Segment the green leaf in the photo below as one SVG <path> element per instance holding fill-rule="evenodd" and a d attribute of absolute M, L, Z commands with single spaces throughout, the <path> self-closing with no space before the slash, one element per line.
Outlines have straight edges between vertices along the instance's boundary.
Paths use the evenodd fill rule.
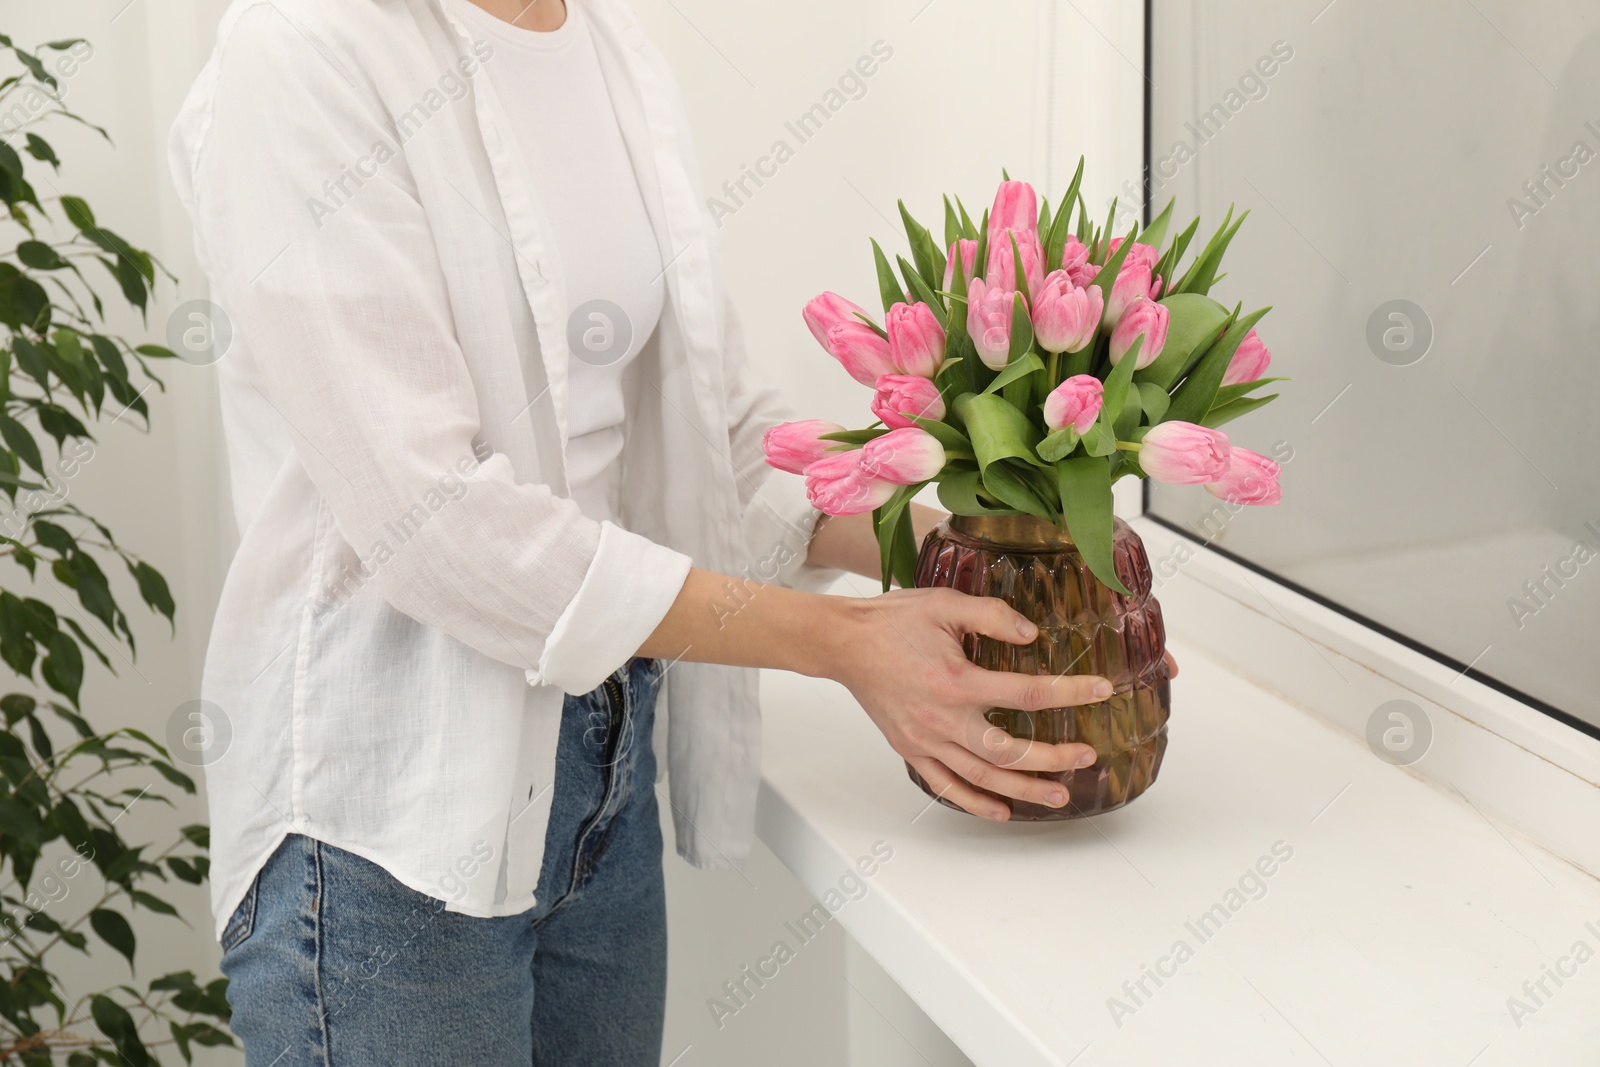
<path fill-rule="evenodd" d="M 983 485 L 990 494 L 1012 508 L 1052 523 L 1055 518 L 1052 512 L 1029 486 L 1023 476 L 1003 460 L 987 467 L 982 472 Z"/>
<path fill-rule="evenodd" d="M 48 478 L 38 446 L 26 428 L 8 413 L 0 410 L 0 436 L 8 447 L 14 452 L 31 468 Z"/>
<path fill-rule="evenodd" d="M 941 286 L 945 259 L 939 255 L 937 245 L 929 231 L 912 216 L 901 199 L 898 206 L 918 273 L 929 289 L 935 291 Z"/>
<path fill-rule="evenodd" d="M 1169 310 L 1169 324 L 1167 338 L 1162 351 L 1156 360 L 1136 374 L 1135 379 L 1141 383 L 1152 383 L 1169 390 L 1222 333 L 1229 318 L 1228 309 L 1211 298 L 1199 294 L 1181 293 L 1164 297 L 1158 303 Z"/>
<path fill-rule="evenodd" d="M 956 407 L 964 423 L 980 468 L 986 470 L 990 465 L 1003 459 L 1014 458 L 1039 466 L 1046 466 L 1037 456 L 1034 450 L 1041 434 L 1015 406 L 995 394 L 967 394 L 957 399 Z"/>
<path fill-rule="evenodd" d="M 1170 406 L 1170 396 L 1165 388 L 1153 383 L 1141 382 L 1136 385 L 1139 391 L 1141 407 L 1148 422 L 1152 425 L 1159 423 Z"/>
<path fill-rule="evenodd" d="M 1127 391 L 1117 415 L 1112 424 L 1113 436 L 1119 441 L 1126 440 L 1140 423 L 1141 411 L 1141 391 L 1135 388 Z"/>
<path fill-rule="evenodd" d="M 164 578 L 155 568 L 142 561 L 128 563 L 128 568 L 138 585 L 142 599 L 152 608 L 173 622 L 175 615 L 175 602 Z"/>
<path fill-rule="evenodd" d="M 1033 299 L 1030 289 L 1021 252 L 1014 231 L 1008 230 L 1014 267 L 1016 293 L 1023 302 L 1025 307 L 1031 305 Z M 1031 325 L 1030 327 L 1030 344 L 1031 342 Z"/>
<path fill-rule="evenodd" d="M 24 265 L 34 269 L 51 271 L 69 267 L 69 262 L 59 255 L 52 246 L 36 240 L 26 240 L 17 245 L 15 250 L 19 259 Z"/>
<path fill-rule="evenodd" d="M 1225 404 L 1212 407 L 1200 424 L 1210 428 L 1217 428 L 1278 398 L 1279 394 L 1270 394 L 1262 397 L 1249 397 L 1236 399 Z"/>
<path fill-rule="evenodd" d="M 1109 461 L 1103 458 L 1082 456 L 1063 459 L 1056 466 L 1064 517 L 1069 534 L 1092 572 L 1104 585 L 1125 596 L 1134 595 L 1119 580 L 1114 567 L 1114 529 Z"/>
<path fill-rule="evenodd" d="M 1179 293 L 1190 292 L 1206 295 L 1217 279 L 1217 271 L 1228 246 L 1249 214 L 1248 210 L 1239 215 L 1238 219 L 1230 224 L 1233 217 L 1233 207 L 1231 205 L 1222 225 L 1185 275 L 1171 291 Z"/>
<path fill-rule="evenodd" d="M 1084 171 L 1085 159 L 1082 155 L 1075 174 L 1062 200 L 1045 240 L 1045 248 L 1047 273 L 1059 269 L 1066 241 L 1071 234 L 1072 208 L 1077 197 Z"/>
<path fill-rule="evenodd" d="M 1190 244 L 1200 224 L 1200 220 L 1197 216 L 1191 223 L 1171 244 L 1157 265 L 1154 274 L 1171 281 L 1174 277 L 1177 266 Z M 1169 284 L 1168 289 L 1170 293 L 1173 286 Z"/>
<path fill-rule="evenodd" d="M 147 892 L 139 890 L 132 890 L 129 897 L 138 904 L 153 912 L 173 917 L 181 917 L 179 912 L 169 903 Z"/>
<path fill-rule="evenodd" d="M 1137 357 L 1145 339 L 1143 334 L 1136 336 L 1130 348 L 1111 370 L 1105 379 L 1102 400 L 1102 408 L 1096 423 L 1109 429 L 1115 424 L 1123 408 L 1137 364 Z"/>
<path fill-rule="evenodd" d="M 847 445 L 860 446 L 889 432 L 888 427 L 880 427 L 858 430 L 844 430 L 818 435 L 818 439 Z"/>
<path fill-rule="evenodd" d="M 1138 240 L 1142 243 L 1158 249 L 1164 240 L 1175 205 L 1175 198 L 1172 198 L 1160 214 L 1140 234 Z"/>
<path fill-rule="evenodd" d="M 910 417 L 916 425 L 934 437 L 947 452 L 962 452 L 973 454 L 973 447 L 971 442 L 964 434 L 944 422 L 920 416 L 912 415 Z"/>
<path fill-rule="evenodd" d="M 127 958 L 131 968 L 133 963 L 135 948 L 135 939 L 134 934 L 127 920 L 118 912 L 103 908 L 97 908 L 89 914 L 90 924 L 96 934 L 111 947 Z"/>
<path fill-rule="evenodd" d="M 58 632 L 49 643 L 49 652 L 41 664 L 41 672 L 45 681 L 51 688 L 65 696 L 76 706 L 83 676 L 83 663 L 81 653 L 77 645 L 68 635 Z"/>
<path fill-rule="evenodd" d="M 1116 439 L 1110 428 L 1098 420 L 1091 427 L 1088 433 L 1083 436 L 1082 441 L 1087 454 L 1092 457 L 1102 458 L 1112 455 L 1117 451 L 1116 444 Z"/>
<path fill-rule="evenodd" d="M 1038 445 L 1037 451 L 1042 460 L 1052 464 L 1064 458 L 1075 450 L 1081 438 L 1071 426 L 1051 432 Z"/>
<path fill-rule="evenodd" d="M 995 378 L 985 389 L 984 393 L 996 393 L 1006 386 L 1036 372 L 1042 372 L 1045 368 L 1044 362 L 1035 352 L 1025 352 L 1018 358 L 1014 358 Z"/>
<path fill-rule="evenodd" d="M 907 284 L 909 293 L 915 300 L 927 304 L 937 312 L 945 312 L 945 304 L 934 287 L 929 285 L 920 275 L 914 266 L 903 257 L 896 258 Z"/>
<path fill-rule="evenodd" d="M 944 234 L 946 250 L 962 238 L 962 225 L 950 198 L 947 194 L 943 199 L 944 213 Z"/>
<path fill-rule="evenodd" d="M 1276 382 L 1290 380 L 1283 377 L 1268 377 L 1246 382 L 1220 386 L 1212 403 L 1213 410 L 1220 406 L 1246 396 L 1257 389 Z"/>
<path fill-rule="evenodd" d="M 872 239 L 872 244 L 881 298 L 885 315 L 895 304 L 905 301 L 905 294 L 901 289 L 887 258 L 881 247 L 876 240 Z"/>
<path fill-rule="evenodd" d="M 1264 308 L 1236 320 L 1228 330 L 1201 358 L 1179 388 L 1173 394 L 1172 402 L 1165 416 L 1165 421 L 1177 420 L 1198 423 L 1210 410 L 1228 366 L 1245 336 L 1271 308 Z"/>
<path fill-rule="evenodd" d="M 938 498 L 942 506 L 954 514 L 976 516 L 1014 514 L 1014 509 L 993 505 L 980 498 L 979 491 L 983 485 L 980 471 L 973 470 L 957 472 L 945 475 L 938 484 Z"/>
<path fill-rule="evenodd" d="M 152 1061 L 139 1036 L 132 1016 L 120 1005 L 103 994 L 96 994 L 91 999 L 91 1013 L 96 1025 L 105 1036 L 112 1041 L 117 1051 L 127 1062 L 128 1067 L 147 1067 Z"/>
<path fill-rule="evenodd" d="M 1129 231 L 1116 252 L 1110 256 L 1094 279 L 1090 284 L 1101 288 L 1105 300 L 1109 303 L 1112 290 L 1123 263 L 1133 248 L 1133 238 L 1138 228 L 1136 223 Z"/>

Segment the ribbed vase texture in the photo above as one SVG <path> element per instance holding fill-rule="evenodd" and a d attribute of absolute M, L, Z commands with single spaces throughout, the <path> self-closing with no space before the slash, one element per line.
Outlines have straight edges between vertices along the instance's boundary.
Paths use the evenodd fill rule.
<path fill-rule="evenodd" d="M 965 638 L 965 652 L 973 662 L 987 669 L 1035 674 L 1094 674 L 1110 679 L 1114 695 L 1097 704 L 1032 712 L 997 707 L 985 713 L 989 722 L 1014 736 L 1048 743 L 1080 742 L 1092 745 L 1099 755 L 1095 765 L 1075 772 L 1030 772 L 1062 782 L 1070 794 L 1070 803 L 1061 810 L 1007 798 L 1016 821 L 1052 821 L 1095 815 L 1122 807 L 1143 793 L 1156 779 L 1165 749 L 1170 705 L 1169 674 L 1164 662 L 1164 630 L 1159 602 L 1151 595 L 1151 571 L 1141 538 L 1121 520 L 1115 520 L 1114 555 L 1117 576 L 1133 597 L 1117 594 L 1096 579 L 1071 541 L 1057 526 L 1026 516 L 982 517 L 952 516 L 926 537 L 915 572 L 917 587 L 951 587 L 972 595 L 1000 597 L 1040 627 L 1036 641 L 1023 647 L 973 634 Z M 910 775 L 931 797 L 937 793 L 908 765 Z"/>

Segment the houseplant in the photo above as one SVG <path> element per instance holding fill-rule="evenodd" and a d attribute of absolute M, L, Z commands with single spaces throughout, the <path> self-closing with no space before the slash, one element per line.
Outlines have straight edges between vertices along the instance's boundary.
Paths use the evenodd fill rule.
<path fill-rule="evenodd" d="M 176 608 L 160 572 L 116 541 L 109 529 L 70 500 L 71 479 L 97 454 L 89 423 L 149 421 L 144 392 L 160 385 L 148 365 L 174 354 L 158 345 L 132 345 L 107 331 L 100 289 L 108 275 L 126 303 L 144 315 L 159 269 L 152 257 L 99 224 L 87 203 L 56 188 L 62 163 L 37 126 L 71 120 L 104 134 L 67 109 L 60 79 L 85 57 L 85 41 L 58 41 L 27 51 L 0 34 L 0 52 L 15 70 L 0 81 L 0 195 L 12 225 L 12 238 L 0 265 L 0 553 L 13 565 L 0 579 L 0 658 L 16 677 L 16 689 L 0 698 L 0 903 L 0 1064 L 149 1065 L 158 1046 L 171 1046 L 187 1061 L 193 1045 L 231 1045 L 223 978 L 203 984 L 189 971 L 126 983 L 113 970 L 133 972 L 137 941 L 127 915 L 141 909 L 177 920 L 180 916 L 158 892 L 168 877 L 199 885 L 207 875 L 207 827 L 184 826 L 164 845 L 128 841 L 118 819 L 133 806 L 166 802 L 166 787 L 194 793 L 195 785 L 154 739 L 135 729 L 92 726 L 80 701 L 86 652 L 108 670 L 135 655 L 134 635 L 102 562 L 121 567 L 147 607 L 172 623 Z M 99 979 L 88 989 L 69 989 L 58 972 L 64 952 L 91 952 Z"/>
<path fill-rule="evenodd" d="M 804 317 L 813 334 L 856 380 L 873 388 L 874 425 L 857 431 L 815 420 L 775 426 L 766 437 L 768 462 L 805 477 L 812 503 L 831 516 L 871 512 L 881 554 L 883 586 L 940 585 L 1004 598 L 1040 626 L 1039 640 L 1022 648 L 969 636 L 967 654 L 986 667 L 1032 673 L 1094 673 L 1110 677 L 1117 692 L 1100 704 L 1035 713 L 992 708 L 988 720 L 1018 737 L 1093 743 L 1101 758 L 1089 769 L 1057 775 L 1074 798 L 1065 810 L 1013 803 L 1014 818 L 1072 818 L 1121 807 L 1147 788 L 1159 770 L 1170 709 L 1160 608 L 1150 593 L 1149 564 L 1137 535 L 1112 515 L 1112 484 L 1128 476 L 1199 485 L 1235 504 L 1275 504 L 1281 496 L 1275 462 L 1232 444 L 1218 428 L 1276 398 L 1257 391 L 1280 379 L 1263 376 L 1271 357 L 1253 329 L 1268 309 L 1243 314 L 1211 298 L 1223 256 L 1245 218 L 1230 212 L 1205 246 L 1183 267 L 1200 220 L 1168 240 L 1172 203 L 1147 226 L 1112 236 L 1115 203 L 1104 226 L 1091 223 L 1081 191 L 1083 161 L 1054 212 L 1027 183 L 1007 179 L 977 224 L 958 199 L 945 198 L 944 247 L 900 204 L 910 256 L 889 257 L 872 242 L 885 321 L 831 292 L 809 302 Z M 930 482 L 952 516 L 916 548 L 907 505 Z"/>

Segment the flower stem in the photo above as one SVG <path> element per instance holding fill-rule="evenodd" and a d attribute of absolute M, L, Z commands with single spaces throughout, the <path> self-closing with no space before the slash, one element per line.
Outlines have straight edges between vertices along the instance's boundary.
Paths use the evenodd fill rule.
<path fill-rule="evenodd" d="M 1136 453 L 1140 451 L 1142 447 L 1140 443 L 1118 441 L 1116 444 L 1117 449 Z"/>

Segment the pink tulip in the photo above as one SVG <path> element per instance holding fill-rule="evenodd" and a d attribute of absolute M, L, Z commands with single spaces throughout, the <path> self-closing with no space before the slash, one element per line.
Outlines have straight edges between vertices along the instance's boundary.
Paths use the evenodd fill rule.
<path fill-rule="evenodd" d="M 973 278 L 978 248 L 977 240 L 961 239 L 951 245 L 947 257 L 947 266 L 943 283 L 943 292 L 954 292 L 956 257 L 960 254 L 963 277 L 967 282 Z"/>
<path fill-rule="evenodd" d="M 1279 478 L 1282 469 L 1276 462 L 1249 450 L 1233 447 L 1230 454 L 1230 463 L 1226 474 L 1218 480 L 1204 485 L 1207 491 L 1230 503 L 1242 505 L 1269 506 L 1278 504 L 1283 496 Z"/>
<path fill-rule="evenodd" d="M 1036 244 L 1038 237 L 1037 227 L 1039 211 L 1036 193 L 1029 183 L 1017 181 L 1006 181 L 1000 185 L 989 214 L 987 239 L 991 253 L 1008 229 L 1016 231 L 1020 238 L 1024 235 L 1031 236 Z M 1006 246 L 1009 253 L 1009 241 Z"/>
<path fill-rule="evenodd" d="M 895 371 L 888 341 L 863 322 L 839 322 L 829 329 L 826 345 L 829 351 L 857 381 L 869 386 L 874 385 L 881 375 Z"/>
<path fill-rule="evenodd" d="M 1167 338 L 1170 321 L 1169 309 L 1147 298 L 1141 297 L 1129 306 L 1112 333 L 1109 348 L 1109 357 L 1113 366 L 1119 363 L 1132 346 L 1137 337 L 1143 336 L 1144 340 L 1137 357 L 1136 370 L 1149 366 L 1161 354 Z"/>
<path fill-rule="evenodd" d="M 946 413 L 946 407 L 938 388 L 927 378 L 911 375 L 888 374 L 878 380 L 872 406 L 873 414 L 891 428 L 903 428 L 917 425 L 908 415 L 942 421 Z"/>
<path fill-rule="evenodd" d="M 1158 424 L 1147 432 L 1138 453 L 1138 462 L 1147 475 L 1157 481 L 1172 484 L 1202 484 L 1216 481 L 1228 474 L 1231 450 L 1226 435 L 1216 430 L 1181 421 L 1171 421 Z"/>
<path fill-rule="evenodd" d="M 1052 353 L 1081 351 L 1093 340 L 1103 311 L 1104 296 L 1099 288 L 1075 288 L 1066 270 L 1059 270 L 1047 276 L 1042 291 L 1036 293 L 1032 316 L 1036 338 L 1043 349 Z"/>
<path fill-rule="evenodd" d="M 1271 362 L 1271 354 L 1252 328 L 1246 335 L 1232 358 L 1221 382 L 1224 386 L 1254 381 L 1264 376 Z"/>
<path fill-rule="evenodd" d="M 1140 262 L 1130 264 L 1125 263 L 1112 287 L 1101 323 L 1101 329 L 1109 333 L 1119 322 L 1126 309 L 1139 299 L 1150 299 L 1152 291 L 1160 291 L 1154 289 L 1149 267 Z"/>
<path fill-rule="evenodd" d="M 832 327 L 841 323 L 860 324 L 861 320 L 857 315 L 865 315 L 865 310 L 835 293 L 827 292 L 810 301 L 804 308 L 803 318 L 819 344 L 828 347 L 828 334 Z"/>
<path fill-rule="evenodd" d="M 997 287 L 991 288 L 982 278 L 974 278 L 968 287 L 968 332 L 983 363 L 992 370 L 1001 370 L 1009 361 L 1012 316 L 1014 304 L 1014 293 Z"/>
<path fill-rule="evenodd" d="M 841 447 L 834 442 L 820 440 L 821 434 L 841 432 L 844 427 L 822 420 L 805 420 L 779 424 L 767 430 L 763 437 L 763 448 L 769 465 L 780 470 L 796 474 L 804 473 L 807 467 L 824 457 L 830 448 Z"/>
<path fill-rule="evenodd" d="M 945 344 L 945 333 L 930 305 L 919 303 L 898 303 L 892 306 L 886 319 L 891 361 L 900 373 L 932 378 L 943 360 Z"/>
<path fill-rule="evenodd" d="M 1062 252 L 1060 269 L 1066 271 L 1075 286 L 1080 287 L 1086 286 L 1098 272 L 1098 267 L 1088 262 L 1089 250 L 1076 236 L 1068 236 Z"/>
<path fill-rule="evenodd" d="M 986 263 L 987 280 L 990 285 L 1009 290 L 1019 290 L 1016 275 L 1017 252 L 1021 254 L 1024 272 L 1030 296 L 1036 294 L 1044 284 L 1044 269 L 1045 259 L 1042 246 L 1036 234 L 1030 231 L 1006 230 L 989 246 Z M 1013 250 L 1013 238 L 1016 243 Z"/>
<path fill-rule="evenodd" d="M 1157 248 L 1136 241 L 1123 262 L 1124 269 L 1130 264 L 1142 264 L 1153 272 L 1161 258 L 1161 253 Z M 1108 258 L 1114 255 L 1121 249 L 1124 238 L 1114 238 L 1110 241 Z"/>
<path fill-rule="evenodd" d="M 1068 378 L 1055 388 L 1046 399 L 1043 410 L 1045 423 L 1052 431 L 1070 427 L 1080 436 L 1088 432 L 1103 407 L 1103 383 L 1093 375 L 1079 374 Z"/>
<path fill-rule="evenodd" d="M 828 515 L 843 516 L 869 512 L 885 503 L 895 490 L 894 484 L 881 478 L 864 473 L 862 469 L 862 451 L 854 450 L 829 455 L 811 465 L 806 472 L 806 491 L 811 504 Z"/>
<path fill-rule="evenodd" d="M 914 427 L 895 429 L 870 441 L 862 448 L 860 469 L 863 475 L 882 479 L 898 485 L 910 485 L 926 481 L 937 475 L 945 467 L 946 455 L 938 440 L 924 430 Z"/>

